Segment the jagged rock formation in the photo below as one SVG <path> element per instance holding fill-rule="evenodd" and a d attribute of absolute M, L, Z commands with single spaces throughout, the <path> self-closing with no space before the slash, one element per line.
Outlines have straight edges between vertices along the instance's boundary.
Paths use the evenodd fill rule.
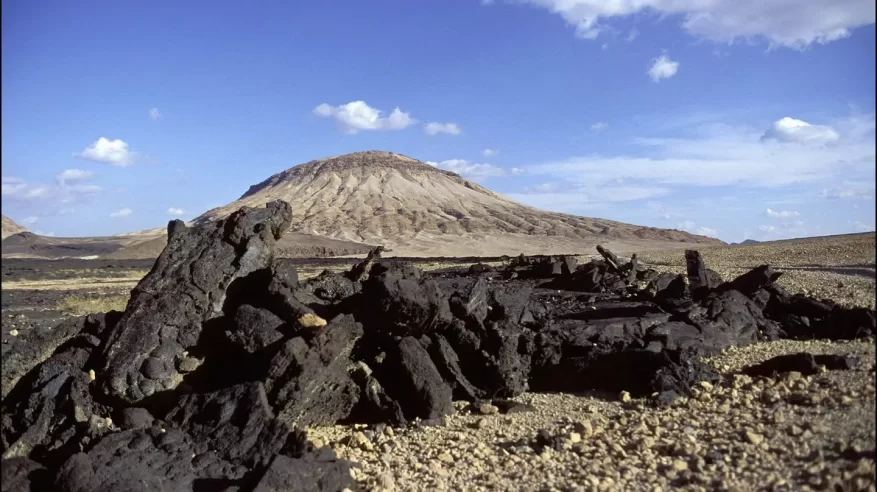
<path fill-rule="evenodd" d="M 4 352 L 2 419 L 3 490 L 89 491 L 94 490 L 338 490 L 357 487 L 350 477 L 350 463 L 337 459 L 330 448 L 310 449 L 303 430 L 309 425 L 348 422 L 411 425 L 435 424 L 452 411 L 454 397 L 513 411 L 506 399 L 528 391 L 624 390 L 658 405 L 670 404 L 700 381 L 715 381 L 719 375 L 696 357 L 739 345 L 785 337 L 838 339 L 874 336 L 875 311 L 847 308 L 799 295 L 791 296 L 774 283 L 779 275 L 766 265 L 727 282 L 706 269 L 696 252 L 689 252 L 688 275 L 694 291 L 681 275 L 659 275 L 634 259 L 627 261 L 600 247 L 602 258 L 580 266 L 569 258 L 520 256 L 497 271 L 476 266 L 464 271 L 427 274 L 407 264 L 379 258 L 380 250 L 343 275 L 328 272 L 302 282 L 292 266 L 274 261 L 271 250 L 292 216 L 288 203 L 273 202 L 260 209 L 245 208 L 222 220 L 188 228 L 176 221 L 169 224 L 169 244 L 149 274 L 137 286 L 125 311 L 69 320 L 54 333 L 23 336 Z M 757 371 L 809 370 L 826 360 L 779 360 Z"/>
<path fill-rule="evenodd" d="M 312 161 L 281 172 L 252 187 L 235 202 L 211 210 L 194 220 L 199 223 L 226 217 L 242 206 L 258 207 L 277 199 L 289 202 L 293 209 L 293 231 L 369 244 L 383 245 L 411 256 L 461 256 L 465 254 L 500 255 L 524 244 L 535 253 L 555 252 L 574 253 L 572 248 L 584 241 L 655 241 L 669 243 L 723 244 L 717 240 L 680 231 L 638 226 L 607 220 L 543 211 L 515 202 L 451 172 L 442 170 L 406 156 L 389 152 L 369 151 Z M 462 238 L 473 239 L 469 254 L 453 248 Z M 515 247 L 504 244 L 517 240 Z"/>

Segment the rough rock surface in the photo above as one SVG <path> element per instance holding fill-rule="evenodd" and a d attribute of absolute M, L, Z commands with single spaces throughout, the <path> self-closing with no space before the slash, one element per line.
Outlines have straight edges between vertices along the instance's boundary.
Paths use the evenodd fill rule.
<path fill-rule="evenodd" d="M 718 373 L 700 358 L 757 342 L 789 338 L 861 338 L 875 334 L 874 310 L 848 308 L 803 296 L 791 296 L 773 282 L 779 277 L 767 264 L 727 282 L 709 272 L 697 252 L 689 252 L 689 276 L 658 274 L 633 257 L 627 261 L 600 247 L 601 258 L 579 265 L 569 257 L 516 258 L 500 268 L 474 268 L 430 274 L 404 263 L 379 259 L 379 250 L 347 273 L 326 273 L 301 281 L 293 267 L 272 262 L 272 246 L 291 219 L 288 204 L 274 203 L 263 209 L 243 209 L 225 221 L 191 228 L 171 222 L 168 247 L 135 290 L 125 312 L 70 320 L 52 332 L 32 335 L 32 347 L 20 339 L 4 351 L 4 391 L 2 428 L 4 491 L 37 487 L 65 491 L 108 490 L 337 490 L 354 486 L 350 464 L 337 459 L 329 447 L 308 444 L 303 428 L 340 422 L 420 428 L 439 424 L 454 411 L 453 398 L 465 399 L 482 415 L 533 410 L 510 401 L 525 392 L 609 392 L 663 407 L 720 382 Z M 855 362 L 804 355 L 765 362 L 749 371 L 766 374 L 850 367 Z M 549 434 L 536 437 L 539 450 L 557 448 L 558 440 Z M 369 448 L 368 437 L 357 438 L 360 446 Z"/>
<path fill-rule="evenodd" d="M 126 312 L 109 334 L 100 384 L 108 393 L 129 401 L 136 401 L 160 391 L 173 389 L 182 381 L 182 375 L 175 366 L 182 353 L 197 345 L 207 322 L 221 315 L 227 289 L 234 280 L 268 267 L 272 259 L 272 245 L 289 226 L 292 211 L 287 203 L 277 201 L 262 209 L 242 209 L 228 218 L 205 227 L 188 228 L 180 221 L 172 221 L 168 228 L 169 242 L 149 273 L 144 277 L 133 291 Z"/>

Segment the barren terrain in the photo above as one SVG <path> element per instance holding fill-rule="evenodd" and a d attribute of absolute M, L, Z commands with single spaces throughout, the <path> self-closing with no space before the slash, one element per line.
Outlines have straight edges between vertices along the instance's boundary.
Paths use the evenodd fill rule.
<path fill-rule="evenodd" d="M 360 464 L 355 480 L 367 490 L 667 490 L 875 490 L 875 361 L 874 339 L 853 342 L 777 341 L 730 349 L 706 360 L 724 376 L 720 383 L 702 387 L 693 399 L 684 398 L 669 408 L 654 409 L 643 401 L 616 394 L 573 394 L 527 393 L 514 400 L 534 406 L 531 412 L 502 415 L 491 409 L 469 408 L 465 402 L 456 403 L 457 411 L 445 419 L 445 424 L 398 431 L 341 425 L 312 428 L 308 438 L 316 447 L 331 445 L 340 456 Z M 850 306 L 874 307 L 874 233 L 738 246 L 700 248 L 707 265 L 728 279 L 762 263 L 774 263 L 783 274 L 778 282 L 792 293 L 805 293 Z M 151 266 L 152 261 L 27 260 L 3 261 L 2 308 L 4 342 L 37 325 L 52 325 L 72 311 L 79 315 L 93 301 L 96 311 L 105 310 L 103 300 L 125 304 L 128 291 Z M 790 374 L 779 379 L 751 378 L 737 373 L 742 367 L 779 355 L 799 352 L 851 355 L 861 360 L 853 370 L 824 372 L 813 376 Z M 662 271 L 685 273 L 685 261 L 680 250 L 638 252 L 640 259 Z M 355 259 L 294 260 L 303 279 L 325 270 L 348 270 Z M 423 259 L 417 263 L 425 270 L 457 268 L 476 262 L 474 258 L 458 259 Z M 536 452 L 530 444 L 541 433 L 557 437 L 560 448 Z M 488 264 L 502 265 L 501 258 L 486 258 Z"/>

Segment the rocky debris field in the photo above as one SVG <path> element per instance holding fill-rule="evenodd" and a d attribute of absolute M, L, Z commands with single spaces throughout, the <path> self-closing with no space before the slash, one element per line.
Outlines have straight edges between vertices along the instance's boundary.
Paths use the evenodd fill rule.
<path fill-rule="evenodd" d="M 849 487 L 873 487 L 874 428 L 852 429 L 849 439 L 819 457 L 797 443 L 823 431 L 809 426 L 778 436 L 779 426 L 798 422 L 797 414 L 832 409 L 833 403 L 873 415 L 873 352 L 756 357 L 738 369 L 731 354 L 746 347 L 823 340 L 869 340 L 875 332 L 875 311 L 787 293 L 777 282 L 781 274 L 765 264 L 730 280 L 706 268 L 698 251 L 686 251 L 687 275 L 661 273 L 598 247 L 601 257 L 580 265 L 573 257 L 518 258 L 499 270 L 480 262 L 463 271 L 426 274 L 407 262 L 381 260 L 379 248 L 348 271 L 299 280 L 295 265 L 274 260 L 273 247 L 291 221 L 290 205 L 277 201 L 259 209 L 244 208 L 224 220 L 188 229 L 180 220 L 168 225 L 168 245 L 133 292 L 125 310 L 68 319 L 57 325 L 4 336 L 2 379 L 2 490 L 107 490 L 354 490 L 362 488 L 483 487 L 572 490 L 689 487 L 748 490 L 767 472 L 778 491 L 832 486 L 836 477 Z M 460 422 L 501 439 L 449 440 L 433 460 L 392 474 L 396 445 L 412 446 L 423 436 L 460 428 Z M 569 402 L 565 419 L 537 429 L 512 425 L 523 415 L 548 411 L 539 399 L 553 395 Z M 865 374 L 872 384 L 835 398 L 836 374 Z M 607 410 L 581 419 L 580 394 L 610 395 L 620 403 L 597 400 L 586 411 Z M 822 464 L 806 473 L 782 467 L 784 460 L 803 458 Z M 470 452 L 480 458 L 482 475 L 460 474 Z M 511 462 L 524 474 L 528 465 L 544 471 L 529 478 L 505 475 Z M 359 459 L 350 449 L 380 454 L 380 464 Z M 338 425 L 359 430 L 335 441 L 331 431 Z M 680 427 L 678 413 L 689 412 L 689 423 Z M 793 405 L 784 414 L 768 405 Z"/>

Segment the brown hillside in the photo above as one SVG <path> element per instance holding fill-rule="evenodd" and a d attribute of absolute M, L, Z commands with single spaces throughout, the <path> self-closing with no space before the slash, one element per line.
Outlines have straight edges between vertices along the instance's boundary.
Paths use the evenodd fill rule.
<path fill-rule="evenodd" d="M 588 250 L 597 242 L 613 245 L 622 250 L 645 246 L 671 247 L 694 243 L 705 244 L 724 244 L 715 239 L 679 231 L 639 226 L 597 218 L 590 218 L 539 210 L 516 202 L 459 176 L 405 156 L 388 152 L 368 151 L 312 161 L 281 172 L 250 188 L 241 198 L 225 206 L 215 208 L 196 218 L 195 222 L 214 220 L 225 217 L 242 206 L 260 207 L 272 200 L 280 199 L 289 202 L 294 210 L 292 231 L 369 244 L 383 244 L 393 249 L 397 254 L 430 255 L 499 254 L 569 252 Z"/>
<path fill-rule="evenodd" d="M 4 215 L 2 218 L 2 237 L 0 239 L 4 239 L 12 235 L 27 231 L 27 229 L 12 220 Z"/>

